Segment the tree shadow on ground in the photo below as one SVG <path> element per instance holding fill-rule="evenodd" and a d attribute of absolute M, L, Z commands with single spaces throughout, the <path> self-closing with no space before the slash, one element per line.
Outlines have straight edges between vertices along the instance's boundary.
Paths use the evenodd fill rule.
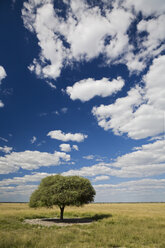
<path fill-rule="evenodd" d="M 62 220 L 58 218 L 49 218 L 31 219 L 26 219 L 25 218 L 24 223 L 35 225 L 47 226 L 48 227 L 55 225 L 60 226 L 68 226 L 76 224 L 82 225 L 89 224 L 95 221 L 102 220 L 102 219 L 112 217 L 112 215 L 110 214 L 96 214 L 90 217 L 81 217 L 69 218 L 65 218 Z"/>
<path fill-rule="evenodd" d="M 50 219 L 44 219 L 46 218 L 42 219 L 42 221 L 46 221 L 56 223 L 64 223 L 71 224 L 78 223 L 76 224 L 80 223 L 84 224 L 86 223 L 90 223 L 94 220 L 91 218 L 64 218 L 63 220 L 54 218 Z"/>
<path fill-rule="evenodd" d="M 74 223 L 72 224 L 77 223 L 77 224 L 79 223 L 81 224 L 90 223 L 94 221 L 96 221 L 106 218 L 112 217 L 112 215 L 110 214 L 95 214 L 94 216 L 90 217 L 85 217 L 87 218 L 82 217 L 81 219 L 81 217 L 69 218 L 64 218 L 63 220 L 55 218 L 45 218 L 41 220 L 44 221 L 45 221 L 57 223 L 65 223 L 70 224 Z"/>

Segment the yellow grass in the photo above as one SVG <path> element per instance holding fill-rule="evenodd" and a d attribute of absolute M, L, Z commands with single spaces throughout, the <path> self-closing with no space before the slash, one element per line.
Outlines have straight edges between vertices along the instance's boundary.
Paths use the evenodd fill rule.
<path fill-rule="evenodd" d="M 44 208 L 35 210 L 28 207 L 28 204 L 12 203 L 0 203 L 0 248 L 63 248 L 93 248 L 97 247 L 101 248 L 112 247 L 130 247 L 135 248 L 139 247 L 152 248 L 165 248 L 165 203 L 148 203 L 126 204 L 90 204 L 80 208 L 74 207 L 66 207 L 64 214 L 64 217 L 90 217 L 95 219 L 95 221 L 88 225 L 75 225 L 67 227 L 45 227 L 26 224 L 22 223 L 24 219 L 29 218 L 55 217 L 59 216 L 59 209 L 56 207 L 49 209 Z"/>

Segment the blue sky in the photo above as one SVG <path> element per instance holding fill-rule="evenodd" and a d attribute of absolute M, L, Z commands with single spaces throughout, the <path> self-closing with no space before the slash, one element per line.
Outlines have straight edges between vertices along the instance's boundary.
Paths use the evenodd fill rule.
<path fill-rule="evenodd" d="M 141 0 L 137 1 L 129 0 L 100 1 L 70 0 L 30 0 L 26 1 L 10 0 L 1 0 L 0 5 L 0 117 L 0 201 L 28 201 L 29 197 L 43 177 L 59 173 L 63 175 L 79 175 L 89 178 L 96 190 L 95 202 L 112 202 L 165 201 L 165 143 L 164 139 L 165 123 L 165 52 L 165 4 L 164 0 Z"/>

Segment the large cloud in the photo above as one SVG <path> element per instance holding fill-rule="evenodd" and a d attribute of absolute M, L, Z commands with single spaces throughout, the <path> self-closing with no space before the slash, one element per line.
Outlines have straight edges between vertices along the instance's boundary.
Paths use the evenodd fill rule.
<path fill-rule="evenodd" d="M 47 135 L 51 137 L 53 139 L 55 139 L 66 142 L 69 141 L 83 142 L 85 138 L 89 137 L 88 136 L 81 133 L 76 133 L 74 134 L 70 133 L 66 133 L 66 134 L 60 130 L 53 130 L 55 131 L 50 131 Z"/>
<path fill-rule="evenodd" d="M 16 185 L 23 185 L 27 183 L 37 182 L 37 183 L 43 178 L 51 175 L 51 174 L 43 172 L 37 172 L 39 173 L 34 173 L 29 175 L 25 175 L 22 177 L 17 177 L 6 179 L 2 179 L 4 180 L 0 181 L 0 186 L 3 187 L 1 186 Z"/>
<path fill-rule="evenodd" d="M 35 72 L 38 76 L 55 79 L 60 76 L 63 67 L 70 64 L 75 61 L 80 62 L 83 60 L 88 61 L 97 57 L 101 54 L 104 55 L 106 65 L 114 63 L 123 63 L 127 65 L 130 71 L 142 71 L 145 67 L 148 60 L 158 55 L 165 48 L 162 42 L 164 39 L 164 20 L 163 13 L 165 10 L 165 5 L 163 0 L 156 1 L 154 0 L 141 0 L 137 1 L 129 0 L 107 2 L 106 0 L 102 1 L 103 5 L 103 10 L 98 3 L 92 6 L 84 0 L 79 0 L 63 1 L 66 6 L 66 13 L 65 18 L 58 14 L 59 10 L 53 7 L 53 0 L 42 0 L 38 1 L 30 0 L 24 3 L 22 11 L 22 16 L 25 27 L 36 34 L 39 42 L 38 43 L 41 49 L 39 59 L 35 59 L 29 68 L 30 70 Z M 131 34 L 128 32 L 131 24 L 135 19 L 140 10 L 143 14 L 151 18 L 146 21 L 144 15 L 144 19 L 138 24 L 138 31 L 134 29 Z M 145 38 L 138 32 L 143 30 L 146 31 Z M 134 35 L 135 43 L 129 41 Z M 150 17 L 154 14 L 157 19 Z"/>
<path fill-rule="evenodd" d="M 20 185 L 33 182 L 38 182 L 43 178 L 52 174 L 41 172 L 38 173 L 34 173 L 29 175 L 25 175 L 22 177 L 16 177 L 7 179 L 3 179 L 0 183 L 1 188 L 2 186 L 15 185 Z"/>
<path fill-rule="evenodd" d="M 63 152 L 54 152 L 53 154 L 45 152 L 33 151 L 32 151 L 26 150 L 28 151 L 20 152 L 13 152 L 9 154 L 4 156 L 5 157 L 0 157 L 0 174 L 6 174 L 17 171 L 20 168 L 27 170 L 29 170 L 38 169 L 39 167 L 46 166 L 55 166 L 60 164 L 61 162 L 61 160 L 68 161 L 70 160 L 70 155 L 67 154 Z"/>
<path fill-rule="evenodd" d="M 86 1 L 71 1 L 67 5 L 67 13 L 64 19 L 58 15 L 58 11 L 53 6 L 53 1 L 49 0 L 34 1 L 30 0 L 25 2 L 22 11 L 22 15 L 25 27 L 32 32 L 35 32 L 39 41 L 38 44 L 41 49 L 39 59 L 35 59 L 29 68 L 30 70 L 35 72 L 38 76 L 55 79 L 60 76 L 61 71 L 64 66 L 76 61 L 80 61 L 84 60 L 88 61 L 97 57 L 102 53 L 107 59 L 108 63 L 119 58 L 123 54 L 129 50 L 129 38 L 127 32 L 129 26 L 133 18 L 132 14 L 123 8 L 117 7 L 105 9 L 105 14 L 101 15 L 101 10 L 99 6 L 92 7 L 87 4 Z M 122 22 L 119 21 L 121 17 Z"/>
<path fill-rule="evenodd" d="M 106 97 L 109 96 L 118 91 L 124 86 L 124 81 L 120 78 L 115 79 L 111 81 L 110 82 L 108 78 L 103 78 L 100 80 L 95 80 L 91 78 L 87 78 L 89 79 L 80 80 L 82 81 L 77 82 L 72 86 L 67 87 L 66 91 L 72 100 L 74 100 L 78 99 L 84 102 L 89 100 L 96 96 Z"/>
<path fill-rule="evenodd" d="M 82 176 L 93 177 L 101 175 L 114 176 L 122 178 L 126 178 L 137 177 L 137 178 L 144 177 L 149 177 L 151 176 L 165 174 L 165 152 L 164 154 L 165 141 L 163 140 L 158 140 L 153 143 L 147 144 L 140 147 L 136 148 L 137 150 L 133 152 L 129 153 L 117 158 L 115 162 L 107 163 L 101 163 L 88 167 L 83 167 L 79 170 L 70 170 L 66 172 L 63 173 L 63 175 L 78 175 Z"/>
<path fill-rule="evenodd" d="M 143 79 L 145 83 L 145 87 L 143 88 L 137 86 L 129 91 L 127 96 L 122 98 L 117 99 L 115 103 L 110 105 L 102 105 L 98 107 L 94 107 L 92 111 L 93 115 L 96 116 L 99 125 L 105 129 L 105 130 L 112 129 L 115 134 L 127 133 L 130 138 L 136 139 L 140 139 L 145 138 L 150 136 L 154 136 L 164 132 L 164 121 L 165 99 L 165 86 L 164 88 L 165 76 L 164 70 L 165 66 L 165 56 L 161 56 L 154 60 L 147 73 Z"/>
<path fill-rule="evenodd" d="M 22 177 L 17 177 L 4 179 L 0 181 L 0 201 L 14 201 L 12 202 L 18 201 L 16 202 L 21 201 L 26 202 L 24 201 L 29 201 L 29 197 L 31 194 L 37 187 L 42 178 L 46 177 L 51 175 L 52 174 L 41 172 L 37 172 L 39 173 L 28 174 L 30 175 L 25 175 Z"/>
<path fill-rule="evenodd" d="M 154 199 L 156 201 L 163 201 L 162 196 L 165 190 L 165 179 L 152 179 L 148 179 L 133 180 L 119 183 L 115 184 L 111 183 L 111 184 L 107 183 L 97 184 L 93 185 L 97 193 L 96 196 L 96 201 L 101 201 L 105 202 L 110 201 L 150 201 Z M 0 201 L 28 201 L 31 194 L 37 187 L 41 179 L 52 174 L 47 173 L 34 173 L 30 175 L 26 175 L 22 177 L 16 177 L 8 179 L 3 179 L 0 183 Z M 99 180 L 103 181 L 108 179 L 108 176 L 97 176 L 92 182 L 98 182 Z"/>
<path fill-rule="evenodd" d="M 78 170 L 70 170 L 62 174 L 65 175 L 76 175 L 88 177 L 96 184 L 92 186 L 94 186 L 97 192 L 95 200 L 101 202 L 101 201 L 106 202 L 108 201 L 113 202 L 123 202 L 136 201 L 134 202 L 143 201 L 163 201 L 162 195 L 164 197 L 165 189 L 165 179 L 153 179 L 149 177 L 151 177 L 165 174 L 165 152 L 164 154 L 165 140 L 159 140 L 152 143 L 147 144 L 140 147 L 135 147 L 135 151 L 132 152 L 119 157 L 114 162 L 108 163 L 102 163 L 96 164 L 92 166 L 87 167 L 83 167 Z M 124 178 L 124 182 L 116 183 L 106 183 L 105 180 L 112 176 L 120 178 Z M 97 180 L 103 180 L 102 184 L 98 184 Z M 134 178 L 141 178 L 140 181 Z M 131 178 L 133 178 L 130 182 Z"/>
<path fill-rule="evenodd" d="M 103 202 L 108 202 L 106 201 L 113 202 L 149 202 L 153 201 L 158 202 L 164 201 L 164 198 L 163 198 L 165 190 L 165 179 L 143 179 L 139 180 L 136 180 L 124 182 L 116 184 L 104 184 L 94 185 L 96 192 L 97 192 L 96 197 L 96 201 Z"/>
<path fill-rule="evenodd" d="M 14 186 L 0 187 L 1 192 L 0 193 L 0 201 L 3 202 L 28 202 L 29 200 L 29 198 L 32 193 L 37 187 L 37 185 L 17 185 L 19 186 Z"/>
<path fill-rule="evenodd" d="M 93 185 L 96 191 L 96 199 L 95 197 L 96 202 L 125 202 L 132 201 L 130 202 L 136 201 L 134 202 L 141 201 L 159 201 L 159 202 L 164 200 L 162 197 L 165 191 L 165 179 L 143 179 L 141 180 L 134 180 L 126 182 L 122 182 L 117 184 L 101 184 Z M 39 173 L 32 175 L 26 175 L 23 177 L 16 177 L 12 179 L 6 179 L 0 182 L 0 201 L 12 201 L 14 202 L 19 200 L 24 202 L 29 200 L 31 194 L 37 187 L 37 185 L 42 178 L 51 175 L 46 173 Z M 33 182 L 35 184 L 30 184 Z M 12 185 L 15 184 L 15 186 Z"/>
<path fill-rule="evenodd" d="M 102 163 L 98 164 L 88 167 L 83 167 L 78 170 L 70 170 L 61 174 L 68 176 L 69 175 L 78 175 L 91 178 L 96 184 L 94 186 L 97 192 L 96 201 L 120 201 L 139 201 L 162 200 L 162 196 L 165 189 L 165 179 L 155 179 L 147 178 L 157 175 L 161 175 L 165 174 L 165 154 L 164 152 L 165 142 L 163 139 L 147 144 L 143 145 L 140 147 L 135 147 L 132 152 L 119 157 L 113 162 L 109 163 Z M 17 197 L 17 199 L 22 196 L 26 194 L 26 200 L 28 200 L 28 197 L 37 186 L 40 180 L 45 177 L 51 175 L 48 173 L 34 173 L 31 175 L 26 175 L 22 177 L 16 177 L 9 179 L 3 179 L 0 183 L 0 189 L 1 193 L 0 198 L 1 196 L 3 200 L 6 194 L 11 197 Z M 108 180 L 110 176 L 114 176 L 122 178 L 144 178 L 139 180 L 135 179 L 125 182 L 121 182 L 116 184 L 110 183 L 112 184 L 100 184 L 96 183 L 100 180 L 103 181 Z M 29 163 L 32 162 L 33 158 Z M 36 161 L 34 159 L 33 163 Z M 35 185 L 30 185 L 33 183 Z"/>

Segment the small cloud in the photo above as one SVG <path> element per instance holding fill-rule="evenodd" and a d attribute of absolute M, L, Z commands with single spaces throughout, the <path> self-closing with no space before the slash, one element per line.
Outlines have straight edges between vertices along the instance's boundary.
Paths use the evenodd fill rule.
<path fill-rule="evenodd" d="M 1 85 L 1 80 L 3 80 L 7 75 L 5 70 L 1 65 L 0 67 L 0 83 Z"/>
<path fill-rule="evenodd" d="M 0 108 L 4 107 L 4 103 L 0 100 Z"/>
<path fill-rule="evenodd" d="M 75 134 L 69 133 L 65 133 L 60 130 L 53 130 L 55 131 L 51 131 L 46 135 L 49 136 L 53 139 L 55 139 L 66 142 L 70 141 L 77 142 L 83 142 L 85 138 L 86 139 L 89 136 L 81 133 L 73 133 Z"/>
<path fill-rule="evenodd" d="M 52 114 L 60 115 L 58 114 L 60 113 L 56 110 L 57 111 L 52 111 Z"/>
<path fill-rule="evenodd" d="M 60 113 L 66 114 L 68 110 L 68 108 L 66 107 L 61 108 L 58 112 L 58 110 L 52 111 L 51 113 L 56 115 L 60 115 Z"/>
<path fill-rule="evenodd" d="M 1 140 L 5 142 L 8 142 L 8 140 L 2 137 L 0 137 L 0 141 Z"/>
<path fill-rule="evenodd" d="M 42 142 L 41 140 L 41 142 L 37 144 L 37 146 L 41 146 L 43 144 L 47 142 L 43 140 Z"/>
<path fill-rule="evenodd" d="M 30 141 L 32 144 L 36 142 L 37 139 L 34 135 Z"/>
<path fill-rule="evenodd" d="M 53 89 L 56 89 L 56 86 L 52 83 L 48 81 L 45 82 Z"/>
<path fill-rule="evenodd" d="M 63 95 L 67 93 L 66 92 L 64 89 L 61 89 L 61 91 Z"/>
<path fill-rule="evenodd" d="M 67 152 L 71 152 L 71 150 L 75 150 L 78 151 L 79 149 L 77 145 L 73 145 L 71 148 L 70 144 L 62 144 L 59 146 L 61 151 Z"/>
<path fill-rule="evenodd" d="M 61 112 L 65 114 L 66 112 L 67 114 L 68 108 L 65 107 L 61 109 Z"/>
<path fill-rule="evenodd" d="M 96 161 L 98 162 L 102 162 L 104 160 L 101 158 L 97 158 Z"/>
<path fill-rule="evenodd" d="M 77 145 L 73 145 L 72 148 L 77 151 L 79 150 L 79 149 Z"/>
<path fill-rule="evenodd" d="M 5 153 L 9 153 L 14 149 L 12 147 L 4 146 L 5 147 L 0 147 L 0 151 Z"/>
<path fill-rule="evenodd" d="M 95 155 L 95 160 L 98 162 L 102 162 L 108 160 L 109 162 L 109 159 L 105 156 Z"/>
<path fill-rule="evenodd" d="M 59 146 L 61 150 L 61 151 L 66 152 L 70 152 L 71 151 L 71 147 L 70 144 L 60 144 L 60 146 Z"/>
<path fill-rule="evenodd" d="M 83 156 L 83 158 L 89 160 L 93 160 L 95 156 L 93 155 L 86 155 L 88 156 Z"/>
<path fill-rule="evenodd" d="M 13 93 L 13 88 L 7 88 L 9 89 L 4 89 L 2 92 L 2 94 L 6 96 L 14 94 Z"/>

